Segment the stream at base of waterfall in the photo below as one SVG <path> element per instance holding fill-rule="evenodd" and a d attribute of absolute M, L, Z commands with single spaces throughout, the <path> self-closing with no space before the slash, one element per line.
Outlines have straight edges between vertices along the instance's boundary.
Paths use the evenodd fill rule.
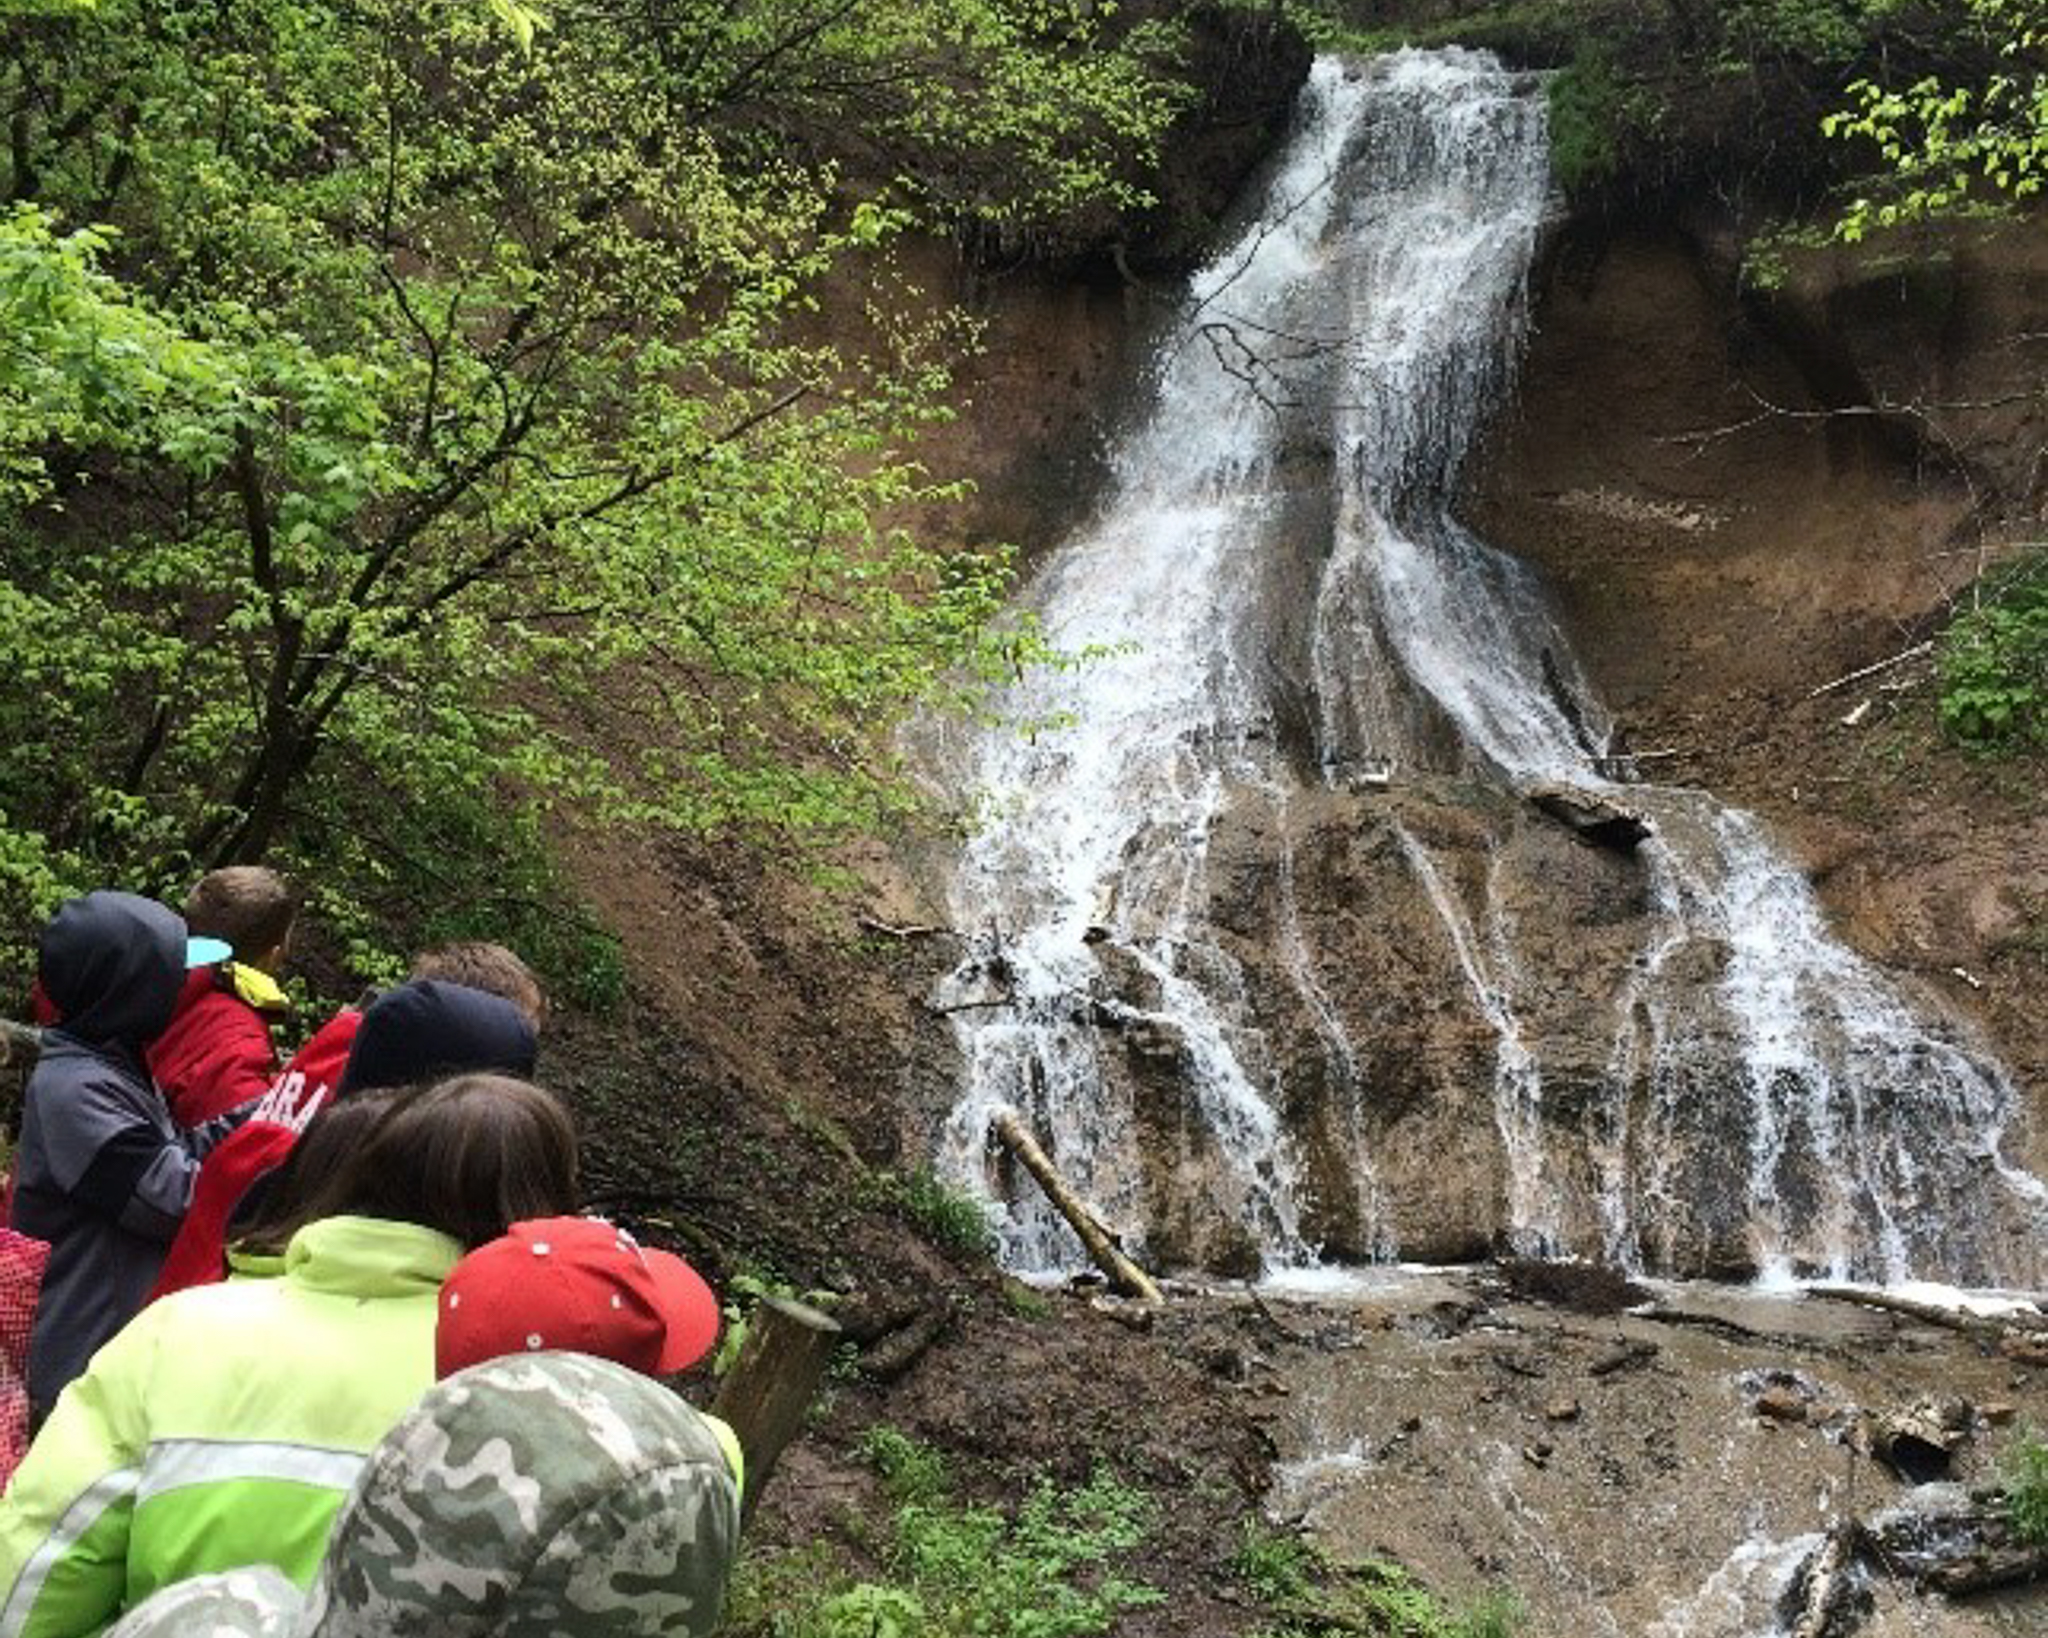
<path fill-rule="evenodd" d="M 1748 1288 L 1654 1282 L 1635 1311 L 1594 1314 L 1527 1301 L 1487 1270 L 1377 1269 L 1268 1286 L 1240 1323 L 1258 1367 L 1248 1383 L 1279 1456 L 1270 1516 L 1304 1526 L 1340 1561 L 1396 1560 L 1453 1602 L 1511 1588 L 1526 1608 L 1517 1638 L 1793 1638 L 1805 1613 L 1801 1576 L 1845 1518 L 1882 1529 L 1893 1545 L 1956 1531 L 2018 1428 L 2048 1418 L 2048 1373 L 1952 1333 L 1853 1305 Z M 1865 1561 L 1851 1566 L 1845 1612 L 1824 1638 L 2037 1638 L 2048 1631 L 2048 1589 L 2038 1584 L 1954 1600 L 1917 1589 L 1906 1561 L 1887 1574 Z M 1954 1406 L 1962 1435 L 1945 1480 L 1916 1486 L 1872 1454 L 1870 1429 L 1922 1402 Z"/>

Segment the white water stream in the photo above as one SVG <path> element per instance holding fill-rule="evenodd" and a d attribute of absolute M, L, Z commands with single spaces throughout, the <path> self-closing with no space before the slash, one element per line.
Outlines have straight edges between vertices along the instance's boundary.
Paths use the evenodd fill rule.
<path fill-rule="evenodd" d="M 1137 1246 L 1149 1228 L 1139 1143 L 1147 1117 L 1107 1060 L 1155 1036 L 1214 1146 L 1207 1207 L 1245 1229 L 1268 1271 L 1314 1262 L 1286 1094 L 1240 965 L 1208 922 L 1212 838 L 1228 806 L 1252 792 L 1282 834 L 1281 956 L 1313 1022 L 1329 1075 L 1359 1110 L 1350 1163 L 1370 1244 L 1392 1256 L 1353 1050 L 1297 916 L 1287 803 L 1308 784 L 1459 777 L 1520 791 L 1548 783 L 1628 804 L 1654 827 L 1642 849 L 1658 923 L 1617 997 L 1605 1103 L 1586 1142 L 1598 1180 L 1597 1230 L 1572 1232 L 1550 1153 L 1543 1068 L 1520 1021 L 1531 984 L 1493 880 L 1466 887 L 1406 828 L 1400 844 L 1442 922 L 1474 1007 L 1498 1040 L 1492 1095 L 1517 1245 L 1664 1267 L 1659 1205 L 1690 1184 L 1669 1170 L 1701 1130 L 1699 1099 L 1733 1100 L 1720 1124 L 1745 1136 L 1718 1164 L 1744 1198 L 1756 1263 L 1895 1281 L 1918 1271 L 1977 1283 L 2036 1274 L 2048 1193 L 1998 1148 L 2016 1099 L 1997 1067 L 1830 936 L 1809 887 L 1750 818 L 1697 793 L 1609 779 L 1603 719 L 1531 572 L 1462 528 L 1449 510 L 1466 454 L 1510 383 L 1525 324 L 1525 280 L 1549 194 L 1545 102 L 1539 86 L 1476 54 L 1451 51 L 1317 64 L 1255 219 L 1192 282 L 1181 318 L 1162 342 L 1151 406 L 1120 443 L 1097 517 L 1051 556 L 1027 596 L 1055 644 L 1109 655 L 1020 684 L 1005 715 L 1056 726 L 1030 736 L 1000 726 L 977 735 L 958 776 L 988 804 L 951 885 L 954 924 L 987 931 L 984 946 L 940 991 L 957 1027 L 966 1079 L 941 1139 L 941 1168 L 991 1200 L 1006 1263 L 1027 1272 L 1076 1266 L 1079 1247 L 1029 1185 L 1012 1189 L 990 1163 L 989 1122 L 1002 1105 L 1020 1109 L 1074 1185 Z M 1666 958 L 1689 943 L 1721 952 L 1716 980 L 1672 978 Z M 1299 545 L 1307 512 L 1323 519 L 1315 550 Z M 1286 747 L 1304 713 L 1312 753 Z"/>

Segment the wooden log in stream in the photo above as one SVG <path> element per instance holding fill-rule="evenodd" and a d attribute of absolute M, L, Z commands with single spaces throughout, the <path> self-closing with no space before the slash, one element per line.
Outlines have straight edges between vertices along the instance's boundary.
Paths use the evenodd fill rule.
<path fill-rule="evenodd" d="M 1156 1283 L 1118 1248 L 1100 1221 L 1065 1181 L 1015 1112 L 1007 1109 L 997 1113 L 992 1126 L 997 1136 L 1039 1184 L 1051 1202 L 1075 1231 L 1093 1261 L 1115 1288 L 1151 1304 L 1164 1301 Z"/>
<path fill-rule="evenodd" d="M 731 1425 L 739 1441 L 745 1461 L 742 1520 L 750 1518 L 780 1456 L 799 1430 L 819 1383 L 842 1336 L 839 1324 L 819 1310 L 789 1299 L 764 1298 L 753 1311 L 739 1355 L 727 1373 L 710 1410 Z"/>

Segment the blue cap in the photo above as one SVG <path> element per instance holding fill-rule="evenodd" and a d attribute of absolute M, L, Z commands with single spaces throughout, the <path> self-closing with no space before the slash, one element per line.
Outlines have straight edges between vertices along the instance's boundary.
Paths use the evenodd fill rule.
<path fill-rule="evenodd" d="M 232 945 L 226 941 L 215 937 L 194 935 L 186 940 L 185 965 L 188 969 L 211 965 L 230 959 L 234 953 Z"/>

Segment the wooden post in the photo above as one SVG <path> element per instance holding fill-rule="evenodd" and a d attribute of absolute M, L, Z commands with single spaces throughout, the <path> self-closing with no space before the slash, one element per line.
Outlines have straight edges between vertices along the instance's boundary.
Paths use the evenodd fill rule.
<path fill-rule="evenodd" d="M 1092 1259 L 1115 1288 L 1150 1303 L 1164 1301 L 1157 1285 L 1115 1245 L 1104 1226 L 1068 1185 L 1014 1111 L 1005 1109 L 998 1112 L 992 1125 L 998 1137 L 1040 1184 L 1050 1201 L 1074 1229 Z"/>
<path fill-rule="evenodd" d="M 797 1434 L 819 1383 L 841 1338 L 841 1326 L 827 1315 L 800 1302 L 771 1297 L 762 1299 L 753 1310 L 739 1355 L 724 1378 L 710 1410 L 733 1427 L 745 1458 L 742 1522 L 750 1518 L 783 1449 Z"/>

